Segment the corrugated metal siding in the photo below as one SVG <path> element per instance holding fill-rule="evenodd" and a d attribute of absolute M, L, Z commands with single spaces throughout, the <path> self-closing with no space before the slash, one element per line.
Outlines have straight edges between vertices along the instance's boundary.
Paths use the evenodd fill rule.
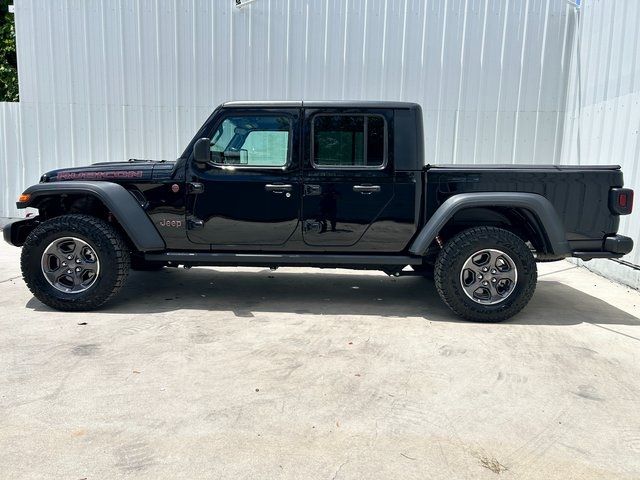
<path fill-rule="evenodd" d="M 215 105 L 230 99 L 375 99 L 417 101 L 424 107 L 426 156 L 429 163 L 555 163 L 559 161 L 570 62 L 567 53 L 573 35 L 572 10 L 563 0 L 486 0 L 259 0 L 239 10 L 233 0 L 134 0 L 112 1 L 86 0 L 15 0 L 22 122 L 26 141 L 21 144 L 20 178 L 33 183 L 44 170 L 60 166 L 136 158 L 175 158 Z M 25 186 L 20 182 L 11 195 Z M 16 212 L 5 207 L 3 214 Z"/>
<path fill-rule="evenodd" d="M 20 104 L 0 102 L 0 176 L 2 188 L 0 198 L 0 216 L 5 216 L 16 211 L 15 206 L 16 198 L 25 182 L 24 173 L 27 169 L 25 167 L 21 147 L 22 146 Z"/>
<path fill-rule="evenodd" d="M 620 164 L 625 174 L 625 184 L 640 193 L 640 30 L 640 2 L 635 1 L 583 0 L 581 9 L 580 50 L 580 76 L 577 75 L 578 62 L 574 61 L 569 88 L 569 103 L 564 136 L 563 163 L 580 164 Z M 594 261 L 584 264 L 589 268 L 640 289 L 640 271 L 608 261 Z M 636 249 L 623 260 L 640 265 L 640 216 L 637 211 L 633 215 L 622 217 L 620 232 L 635 239 Z M 574 45 L 574 57 L 577 61 L 578 45 Z"/>

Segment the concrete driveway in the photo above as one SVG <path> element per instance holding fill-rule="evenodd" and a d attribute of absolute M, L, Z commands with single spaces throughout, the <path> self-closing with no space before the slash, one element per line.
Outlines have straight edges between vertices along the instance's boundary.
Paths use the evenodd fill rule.
<path fill-rule="evenodd" d="M 18 266 L 19 249 L 0 245 L 0 476 L 4 479 L 224 478 L 285 479 L 529 479 L 640 478 L 640 295 L 565 262 L 541 265 L 539 287 L 528 309 L 507 324 L 485 325 L 457 321 L 441 303 L 431 282 L 420 278 L 389 278 L 382 274 L 311 270 L 216 269 L 166 270 L 158 273 L 132 273 L 124 292 L 101 312 L 68 314 L 52 311 L 33 298 L 21 279 Z"/>

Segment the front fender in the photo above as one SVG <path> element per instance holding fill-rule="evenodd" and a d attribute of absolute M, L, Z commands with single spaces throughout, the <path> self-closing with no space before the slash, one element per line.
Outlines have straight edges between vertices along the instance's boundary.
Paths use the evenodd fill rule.
<path fill-rule="evenodd" d="M 566 238 L 564 225 L 556 210 L 549 200 L 539 194 L 514 192 L 477 192 L 453 195 L 443 202 L 428 221 L 410 246 L 409 252 L 414 255 L 424 255 L 427 249 L 444 226 L 456 213 L 467 208 L 480 207 L 502 207 L 517 208 L 528 210 L 536 217 L 542 228 L 553 254 L 560 257 L 571 255 L 571 248 Z"/>
<path fill-rule="evenodd" d="M 74 181 L 70 182 L 54 182 L 37 184 L 26 189 L 23 194 L 27 199 L 16 204 L 19 209 L 30 207 L 36 208 L 43 198 L 67 194 L 76 195 L 87 195 L 95 197 L 104 204 L 117 220 L 138 250 L 143 252 L 165 250 L 165 243 L 152 222 L 137 200 L 121 185 L 109 182 L 87 182 Z"/>

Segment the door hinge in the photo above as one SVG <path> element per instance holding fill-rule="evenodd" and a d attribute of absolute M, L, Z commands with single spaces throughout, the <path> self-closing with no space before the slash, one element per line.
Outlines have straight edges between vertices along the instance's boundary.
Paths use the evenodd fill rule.
<path fill-rule="evenodd" d="M 204 186 L 202 183 L 196 182 L 190 182 L 187 184 L 188 192 L 191 194 L 199 194 L 204 192 Z"/>

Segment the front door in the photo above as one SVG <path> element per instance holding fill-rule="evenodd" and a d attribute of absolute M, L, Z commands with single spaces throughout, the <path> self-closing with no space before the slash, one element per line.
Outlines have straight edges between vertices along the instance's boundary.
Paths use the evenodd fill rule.
<path fill-rule="evenodd" d="M 385 208 L 392 200 L 394 193 L 392 166 L 388 158 L 388 123 L 384 111 L 378 114 L 353 112 L 347 113 L 338 111 L 331 113 L 309 111 L 306 116 L 307 150 L 309 160 L 305 165 L 303 184 L 303 239 L 307 245 L 317 247 L 349 247 L 368 239 L 359 245 L 374 244 L 384 233 L 382 227 L 371 231 L 371 227 L 384 220 L 381 215 Z"/>
<path fill-rule="evenodd" d="M 203 167 L 191 165 L 191 214 L 187 222 L 189 240 L 201 244 L 210 244 L 212 249 L 246 245 L 254 247 L 284 245 L 296 230 L 298 225 L 301 197 L 301 183 L 298 160 L 298 123 L 299 109 L 278 109 L 254 111 L 241 109 L 231 109 L 218 120 L 211 136 L 211 163 Z"/>

